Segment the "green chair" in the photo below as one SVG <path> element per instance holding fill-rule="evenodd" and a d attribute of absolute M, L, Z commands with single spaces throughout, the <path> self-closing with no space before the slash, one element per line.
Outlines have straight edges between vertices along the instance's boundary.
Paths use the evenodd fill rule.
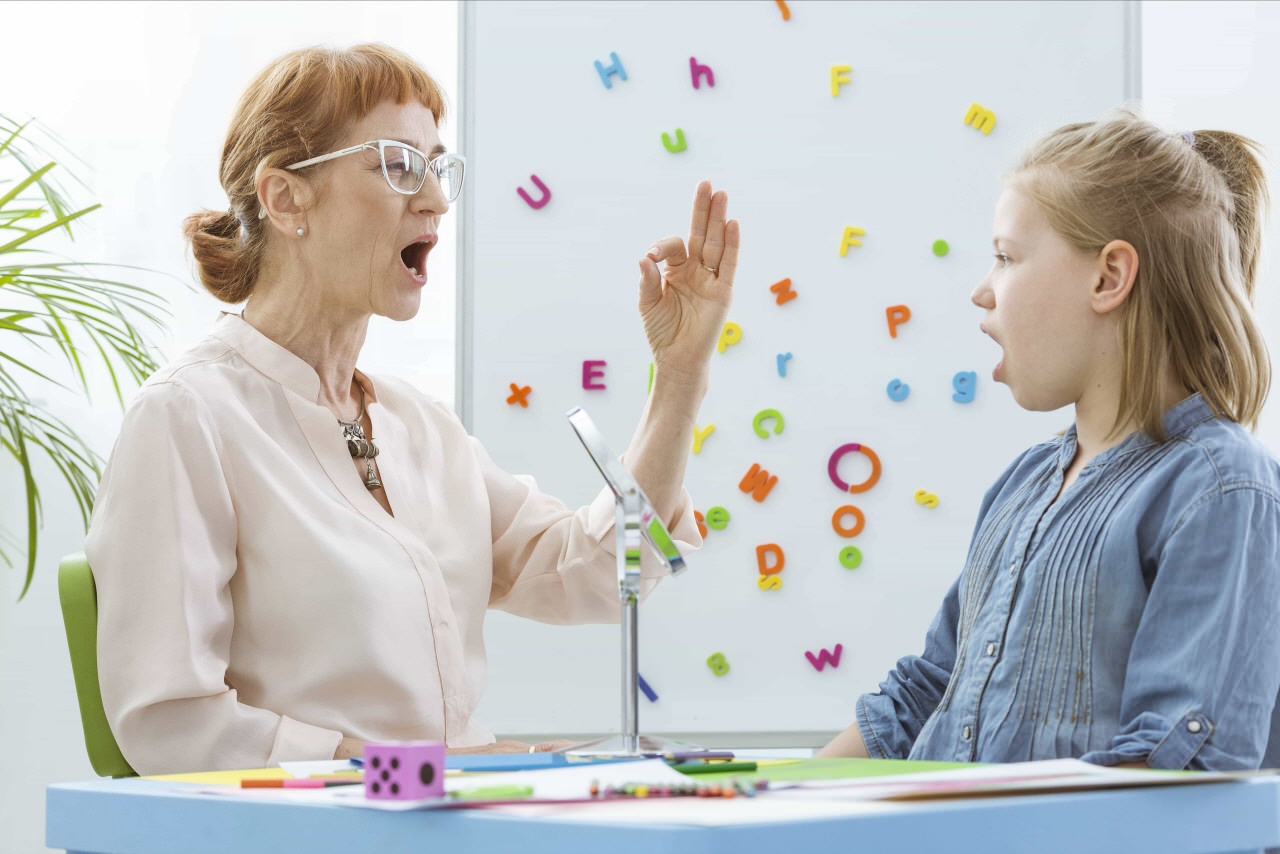
<path fill-rule="evenodd" d="M 65 556 L 60 563 L 58 578 L 59 595 L 68 642 L 74 679 L 87 751 L 94 771 L 101 776 L 120 777 L 135 776 L 135 772 L 122 754 L 107 721 L 102 702 L 97 663 L 97 604 L 96 587 L 90 566 L 83 552 Z"/>

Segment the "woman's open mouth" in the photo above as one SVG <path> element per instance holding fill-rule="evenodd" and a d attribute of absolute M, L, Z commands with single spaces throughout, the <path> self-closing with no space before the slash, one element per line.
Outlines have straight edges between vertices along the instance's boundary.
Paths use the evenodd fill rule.
<path fill-rule="evenodd" d="M 403 265 L 417 282 L 422 283 L 426 282 L 426 268 L 427 256 L 437 241 L 435 235 L 427 235 L 405 246 L 399 254 Z"/>

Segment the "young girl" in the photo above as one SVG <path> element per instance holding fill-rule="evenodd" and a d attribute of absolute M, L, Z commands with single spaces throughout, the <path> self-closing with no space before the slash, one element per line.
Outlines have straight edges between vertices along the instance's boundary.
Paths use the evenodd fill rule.
<path fill-rule="evenodd" d="M 971 296 L 985 314 L 981 327 L 1004 351 L 992 374 L 1024 408 L 1041 412 L 1074 405 L 1076 423 L 1062 435 L 1026 450 L 985 495 L 965 565 L 928 632 L 922 654 L 902 658 L 877 691 L 859 698 L 854 723 L 818 754 L 999 763 L 1070 756 L 1101 764 L 1224 770 L 1273 766 L 1280 757 L 1276 705 L 1280 678 L 1280 463 L 1249 433 L 1264 403 L 1270 380 L 1269 357 L 1251 308 L 1267 193 L 1254 142 L 1219 130 L 1170 135 L 1127 111 L 1101 121 L 1062 127 L 1036 144 L 1007 182 L 994 214 L 995 265 Z"/>

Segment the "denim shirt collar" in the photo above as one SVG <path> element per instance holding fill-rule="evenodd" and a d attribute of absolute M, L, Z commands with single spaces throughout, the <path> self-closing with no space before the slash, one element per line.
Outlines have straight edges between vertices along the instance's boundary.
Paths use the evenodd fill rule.
<path fill-rule="evenodd" d="M 1162 421 L 1167 441 L 1174 440 L 1187 433 L 1200 424 L 1212 419 L 1214 415 L 1201 394 L 1197 392 L 1179 402 L 1164 413 Z M 1120 443 L 1097 455 L 1085 468 L 1104 465 L 1113 460 L 1156 444 L 1156 440 L 1140 430 L 1131 433 Z M 1069 467 L 1077 452 L 1077 428 L 1074 422 L 1063 435 L 1058 454 L 1058 466 L 1063 470 Z"/>

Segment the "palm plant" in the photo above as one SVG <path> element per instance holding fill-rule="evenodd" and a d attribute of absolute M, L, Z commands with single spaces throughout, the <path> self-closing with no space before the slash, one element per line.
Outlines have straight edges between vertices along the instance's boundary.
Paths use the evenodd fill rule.
<path fill-rule="evenodd" d="M 33 456 L 43 454 L 53 463 L 72 492 L 86 529 L 102 467 L 101 457 L 71 427 L 28 393 L 35 381 L 90 395 L 90 378 L 96 370 L 108 374 L 118 402 L 123 408 L 122 374 L 138 384 L 157 367 L 141 329 L 163 327 L 160 315 L 167 315 L 164 299 L 142 287 L 102 277 L 119 265 L 72 262 L 32 244 L 39 238 L 59 232 L 74 240 L 70 224 L 101 207 L 97 203 L 77 210 L 51 173 L 57 165 L 44 147 L 33 141 L 31 121 L 20 124 L 0 115 L 0 445 L 18 463 L 25 488 L 26 519 L 25 534 L 26 575 L 19 599 L 26 595 L 33 579 L 42 514 L 41 494 L 32 464 Z M 11 566 L 17 540 L 9 531 L 6 542 L 0 542 L 0 558 Z M 61 372 L 70 382 L 55 378 Z"/>

